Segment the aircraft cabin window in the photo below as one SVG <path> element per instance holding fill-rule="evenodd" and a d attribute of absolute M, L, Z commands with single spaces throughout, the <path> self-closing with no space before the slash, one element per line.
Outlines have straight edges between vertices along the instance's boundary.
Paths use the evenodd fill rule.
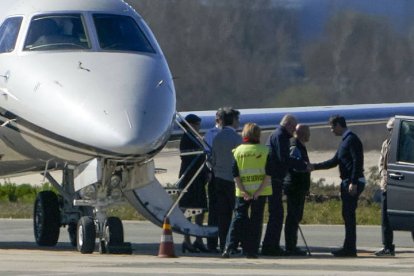
<path fill-rule="evenodd" d="M 412 163 L 414 163 L 414 122 L 412 121 L 402 121 L 401 124 L 399 139 L 398 152 L 398 161 Z"/>
<path fill-rule="evenodd" d="M 80 14 L 64 14 L 52 15 L 42 15 L 34 17 L 31 21 L 25 42 L 24 50 L 29 51 L 54 50 L 79 50 L 90 49 L 91 46 Z"/>
<path fill-rule="evenodd" d="M 15 48 L 15 46 L 17 38 L 20 28 L 22 20 L 22 17 L 14 17 L 6 19 L 0 27 L 0 54 L 3 53 L 7 53 L 12 52 Z"/>
<path fill-rule="evenodd" d="M 129 51 L 138 52 L 155 53 L 154 49 L 151 45 L 138 25 L 133 18 L 127 16 L 103 14 L 95 14 L 93 17 L 96 28 L 100 46 L 100 49 L 112 51 Z"/>

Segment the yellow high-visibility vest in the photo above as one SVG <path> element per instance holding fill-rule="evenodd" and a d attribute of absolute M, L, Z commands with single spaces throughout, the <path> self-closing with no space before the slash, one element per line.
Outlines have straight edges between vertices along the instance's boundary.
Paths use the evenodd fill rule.
<path fill-rule="evenodd" d="M 265 167 L 267 158 L 269 151 L 268 147 L 260 144 L 242 144 L 232 151 L 238 167 L 241 181 L 245 188 L 247 192 L 252 195 L 260 186 L 265 176 Z M 267 196 L 272 194 L 272 188 L 269 182 L 268 184 L 262 191 L 261 195 Z M 242 197 L 241 191 L 236 187 L 236 197 Z"/>

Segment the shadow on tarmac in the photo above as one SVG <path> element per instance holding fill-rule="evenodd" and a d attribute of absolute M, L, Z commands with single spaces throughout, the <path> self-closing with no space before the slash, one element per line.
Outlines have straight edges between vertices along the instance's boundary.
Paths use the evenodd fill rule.
<path fill-rule="evenodd" d="M 32 250 L 64 252 L 74 252 L 78 253 L 76 248 L 72 246 L 69 242 L 59 242 L 55 247 L 49 247 L 39 246 L 34 242 L 9 241 L 5 242 L 0 242 L 0 250 L 8 250 L 12 249 L 17 250 Z M 259 258 L 268 259 L 326 259 L 335 258 L 330 252 L 336 248 L 328 247 L 310 247 L 311 256 L 264 256 L 258 255 Z M 159 244 L 153 243 L 132 243 L 132 255 L 151 256 L 158 256 Z M 221 254 L 213 253 L 181 253 L 181 244 L 175 244 L 174 249 L 176 257 L 216 258 L 221 258 Z M 358 249 L 358 258 L 380 258 L 374 255 L 374 251 L 370 250 Z M 396 253 L 401 258 L 400 254 L 413 254 L 414 250 L 397 250 Z M 230 258 L 246 258 L 242 253 L 230 255 Z M 96 248 L 94 253 L 99 253 L 98 248 Z M 302 247 L 303 251 L 307 248 Z"/>

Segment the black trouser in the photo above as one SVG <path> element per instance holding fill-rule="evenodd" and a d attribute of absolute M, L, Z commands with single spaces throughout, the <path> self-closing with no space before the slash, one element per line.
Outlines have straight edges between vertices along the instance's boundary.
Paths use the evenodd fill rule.
<path fill-rule="evenodd" d="M 247 201 L 240 197 L 236 197 L 236 206 L 234 212 L 234 214 L 227 237 L 226 244 L 226 249 L 237 249 L 239 241 L 241 241 L 245 253 L 250 254 L 257 254 L 260 243 L 262 230 L 264 206 L 266 201 L 266 196 L 259 196 L 257 200 L 251 200 Z M 249 207 L 250 209 L 250 217 L 249 214 Z"/>
<path fill-rule="evenodd" d="M 392 249 L 394 248 L 393 241 L 393 231 L 390 225 L 387 212 L 387 193 L 385 190 L 382 194 L 381 207 L 382 221 L 381 219 L 382 229 L 382 242 L 384 246 L 384 248 L 388 249 Z"/>
<path fill-rule="evenodd" d="M 285 246 L 287 251 L 294 251 L 297 245 L 298 235 L 297 236 L 300 221 L 302 220 L 304 208 L 305 198 L 305 192 L 286 192 L 287 200 L 287 212 L 284 231 L 285 235 Z"/>
<path fill-rule="evenodd" d="M 271 249 L 277 249 L 280 245 L 280 241 L 281 233 L 283 226 L 284 210 L 282 200 L 282 181 L 276 178 L 272 178 L 272 191 L 273 191 L 272 195 L 268 197 L 268 208 L 269 216 L 262 248 Z"/>
<path fill-rule="evenodd" d="M 232 213 L 235 206 L 235 185 L 233 181 L 229 181 L 222 179 L 216 177 L 214 181 L 217 195 L 217 216 L 220 246 L 220 250 L 224 250 L 225 245 L 226 241 L 226 237 L 229 229 L 232 218 Z"/>
<path fill-rule="evenodd" d="M 214 174 L 213 174 L 208 184 L 208 225 L 211 226 L 218 226 L 217 211 L 217 195 L 215 187 L 214 178 Z M 208 238 L 207 241 L 207 245 L 208 249 L 216 249 L 218 244 L 218 237 L 213 237 L 215 238 Z"/>
<path fill-rule="evenodd" d="M 344 183 L 348 182 L 344 180 L 341 184 L 341 189 L 342 211 L 342 215 L 345 225 L 345 238 L 344 242 L 343 247 L 346 250 L 352 251 L 356 251 L 356 210 L 359 196 L 362 192 L 364 188 L 364 184 L 358 184 L 358 188 L 357 195 L 353 196 L 349 194 L 349 185 Z"/>

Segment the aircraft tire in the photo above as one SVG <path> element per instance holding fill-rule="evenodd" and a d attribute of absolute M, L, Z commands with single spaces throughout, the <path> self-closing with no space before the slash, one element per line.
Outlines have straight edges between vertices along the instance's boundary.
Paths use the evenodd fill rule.
<path fill-rule="evenodd" d="M 70 244 L 74 247 L 78 246 L 77 245 L 77 224 L 75 223 L 69 223 L 68 226 L 68 233 L 70 241 Z"/>
<path fill-rule="evenodd" d="M 78 222 L 77 227 L 77 250 L 83 254 L 92 254 L 95 248 L 96 231 L 94 222 L 92 218 L 87 216 L 83 216 Z"/>
<path fill-rule="evenodd" d="M 117 217 L 108 217 L 106 221 L 105 220 L 104 233 L 104 237 L 105 245 L 106 247 L 114 245 L 119 245 L 124 243 L 124 237 L 122 221 Z"/>
<path fill-rule="evenodd" d="M 50 191 L 42 191 L 37 194 L 34 206 L 33 224 L 34 230 L 34 234 L 36 242 L 39 246 L 55 246 L 58 242 L 60 230 L 60 215 L 58 197 L 54 192 Z"/>

